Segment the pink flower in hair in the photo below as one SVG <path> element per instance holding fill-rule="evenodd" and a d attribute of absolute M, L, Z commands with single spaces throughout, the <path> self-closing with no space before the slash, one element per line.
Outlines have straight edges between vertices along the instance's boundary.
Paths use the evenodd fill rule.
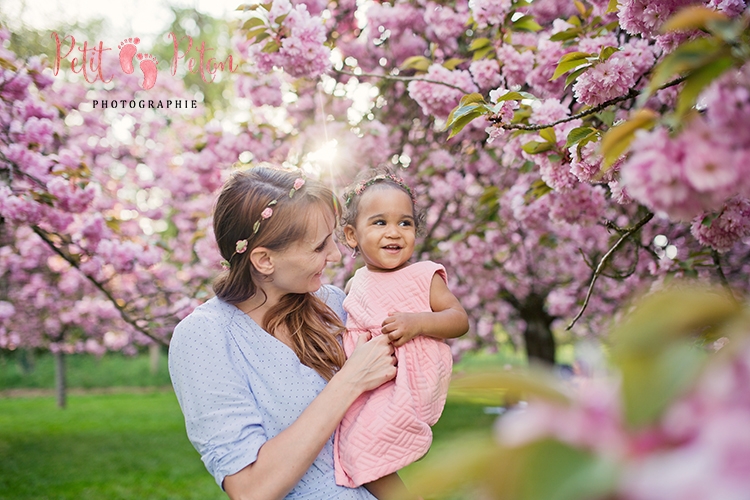
<path fill-rule="evenodd" d="M 295 180 L 293 187 L 295 191 L 300 189 L 305 183 L 305 181 L 303 178 L 299 178 Z"/>
<path fill-rule="evenodd" d="M 261 214 L 261 219 L 267 219 L 271 217 L 273 213 L 273 209 L 270 207 L 268 207 L 264 209 Z"/>

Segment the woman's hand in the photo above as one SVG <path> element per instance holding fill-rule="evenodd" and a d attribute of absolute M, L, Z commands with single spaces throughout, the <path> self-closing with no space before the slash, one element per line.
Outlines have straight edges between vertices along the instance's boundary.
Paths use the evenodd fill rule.
<path fill-rule="evenodd" d="M 387 335 L 378 336 L 372 340 L 368 340 L 369 335 L 363 334 L 358 339 L 354 351 L 336 376 L 347 378 L 362 393 L 376 388 L 396 376 L 396 359 L 394 354 L 395 350 Z"/>

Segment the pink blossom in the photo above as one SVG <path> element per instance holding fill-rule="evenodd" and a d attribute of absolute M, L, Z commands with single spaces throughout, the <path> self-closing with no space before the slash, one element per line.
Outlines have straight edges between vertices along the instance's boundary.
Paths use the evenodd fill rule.
<path fill-rule="evenodd" d="M 737 243 L 750 235 L 750 200 L 739 198 L 735 198 L 726 204 L 715 218 L 706 213 L 697 216 L 692 223 L 691 232 L 696 239 L 702 244 L 711 247 L 720 252 L 728 252 Z"/>
<path fill-rule="evenodd" d="M 573 86 L 573 90 L 577 100 L 581 103 L 594 106 L 627 93 L 635 85 L 636 70 L 628 59 L 616 53 L 605 61 L 597 64 L 580 75 Z"/>
<path fill-rule="evenodd" d="M 480 89 L 494 88 L 500 85 L 502 78 L 499 71 L 500 67 L 496 60 L 486 59 L 472 62 L 469 68 L 469 72 L 470 72 L 474 81 Z"/>
<path fill-rule="evenodd" d="M 479 91 L 471 78 L 469 72 L 462 70 L 451 71 L 439 64 L 433 64 L 429 67 L 425 79 L 441 81 L 462 88 L 459 90 L 448 86 L 419 81 L 411 81 L 407 87 L 409 95 L 419 104 L 424 114 L 429 116 L 433 115 L 439 118 L 447 118 L 453 108 L 457 105 L 464 94 Z"/>
<path fill-rule="evenodd" d="M 505 79 L 505 83 L 508 88 L 513 88 L 517 86 L 521 86 L 526 80 L 527 75 L 531 72 L 534 66 L 534 53 L 530 50 L 519 51 L 510 44 L 504 44 L 496 49 L 498 61 L 502 62 L 501 69 L 501 73 Z"/>
<path fill-rule="evenodd" d="M 510 11 L 512 2 L 509 0 L 469 0 L 468 4 L 474 20 L 477 24 L 479 28 L 484 28 L 488 26 L 497 26 L 503 23 L 505 17 Z"/>

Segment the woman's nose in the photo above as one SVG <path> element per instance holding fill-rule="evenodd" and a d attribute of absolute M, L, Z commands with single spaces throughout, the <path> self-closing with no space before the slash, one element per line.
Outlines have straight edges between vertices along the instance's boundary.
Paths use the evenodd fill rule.
<path fill-rule="evenodd" d="M 340 250 L 337 244 L 334 243 L 330 246 L 332 247 L 327 256 L 326 261 L 327 262 L 337 262 L 341 259 L 342 255 Z"/>

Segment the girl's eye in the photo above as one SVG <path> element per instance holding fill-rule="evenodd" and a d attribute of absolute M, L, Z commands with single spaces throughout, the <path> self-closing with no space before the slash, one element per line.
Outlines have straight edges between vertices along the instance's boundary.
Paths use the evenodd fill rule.
<path fill-rule="evenodd" d="M 377 220 L 372 224 L 377 225 L 384 225 L 386 224 L 384 220 Z"/>
<path fill-rule="evenodd" d="M 400 222 L 400 225 L 405 227 L 409 227 L 413 225 L 411 220 L 405 220 Z"/>

